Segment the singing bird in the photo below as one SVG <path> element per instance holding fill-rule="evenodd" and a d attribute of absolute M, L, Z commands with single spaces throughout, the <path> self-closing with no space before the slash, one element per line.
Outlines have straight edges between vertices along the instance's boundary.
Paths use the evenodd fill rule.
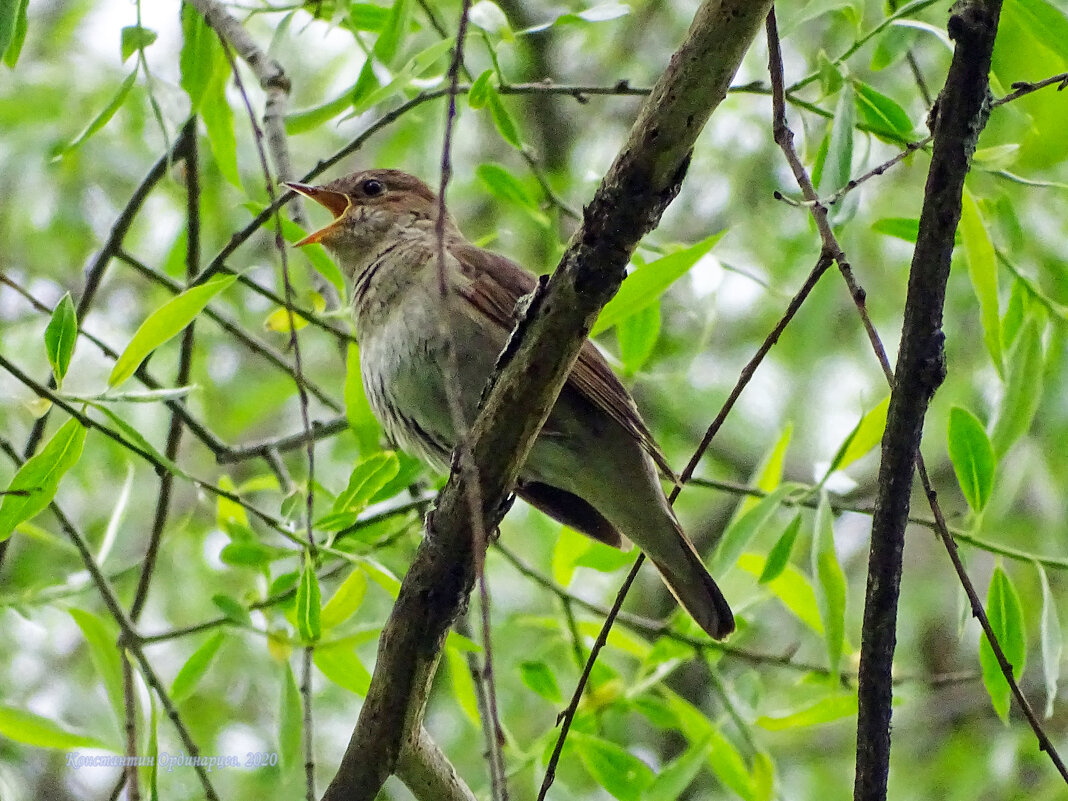
<path fill-rule="evenodd" d="M 296 244 L 322 243 L 352 281 L 352 308 L 361 358 L 361 375 L 370 406 L 394 444 L 446 470 L 457 438 L 445 381 L 455 380 L 464 421 L 473 421 L 484 386 L 516 322 L 518 300 L 535 289 L 537 279 L 510 260 L 468 243 L 448 214 L 443 222 L 447 292 L 440 292 L 438 265 L 438 197 L 422 180 L 398 170 L 375 169 L 358 172 L 318 187 L 290 182 L 287 186 L 327 208 L 336 219 Z M 735 629 L 729 605 L 677 521 L 658 478 L 657 466 L 668 476 L 674 476 L 630 396 L 594 345 L 586 341 L 559 397 L 521 469 L 516 494 L 551 517 L 591 537 L 619 548 L 629 539 L 647 554 L 676 598 L 709 635 L 720 640 Z M 451 338 L 457 375 L 450 376 L 446 338 Z"/>

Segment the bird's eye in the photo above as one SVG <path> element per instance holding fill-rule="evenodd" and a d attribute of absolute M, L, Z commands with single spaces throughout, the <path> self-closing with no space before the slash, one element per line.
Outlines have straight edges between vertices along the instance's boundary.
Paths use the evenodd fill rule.
<path fill-rule="evenodd" d="M 376 179 L 369 179 L 364 181 L 361 185 L 362 190 L 365 195 L 369 197 L 376 197 L 382 195 L 385 191 L 386 188 L 383 182 Z"/>

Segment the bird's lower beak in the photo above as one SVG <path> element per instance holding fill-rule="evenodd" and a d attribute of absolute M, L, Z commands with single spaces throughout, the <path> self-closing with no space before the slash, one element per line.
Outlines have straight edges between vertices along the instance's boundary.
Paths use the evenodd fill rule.
<path fill-rule="evenodd" d="M 321 187 L 292 182 L 288 182 L 284 184 L 294 191 L 318 203 L 328 209 L 336 217 L 333 222 L 321 229 L 310 234 L 303 239 L 295 243 L 296 247 L 319 242 L 333 231 L 350 204 L 349 198 L 341 193 Z"/>

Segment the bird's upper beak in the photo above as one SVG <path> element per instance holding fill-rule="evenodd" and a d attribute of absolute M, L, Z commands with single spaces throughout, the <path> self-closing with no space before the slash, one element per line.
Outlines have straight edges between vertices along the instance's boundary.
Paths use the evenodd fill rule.
<path fill-rule="evenodd" d="M 295 243 L 296 247 L 319 242 L 336 227 L 350 204 L 350 200 L 345 194 L 321 187 L 292 182 L 285 182 L 286 186 L 325 207 L 336 217 L 333 222 Z"/>

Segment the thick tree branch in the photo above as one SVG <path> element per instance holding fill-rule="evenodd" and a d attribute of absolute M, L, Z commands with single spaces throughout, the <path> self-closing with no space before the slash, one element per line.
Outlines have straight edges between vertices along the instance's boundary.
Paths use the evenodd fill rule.
<path fill-rule="evenodd" d="M 552 279 L 536 292 L 527 314 L 502 357 L 502 374 L 491 388 L 471 432 L 469 446 L 477 464 L 484 530 L 493 529 L 521 464 L 549 412 L 577 356 L 579 347 L 601 308 L 617 290 L 630 255 L 642 236 L 656 226 L 664 209 L 677 194 L 697 135 L 728 90 L 729 82 L 770 8 L 768 0 L 752 3 L 735 0 L 713 0 L 700 6 L 687 38 L 641 110 L 626 144 L 585 212 L 583 225 L 572 239 Z M 426 533 L 382 635 L 372 683 L 341 767 L 323 799 L 373 799 L 416 732 L 446 632 L 466 602 L 473 582 L 475 557 L 464 477 L 455 469 L 427 523 Z"/>
<path fill-rule="evenodd" d="M 950 36 L 957 42 L 953 60 L 935 111 L 932 157 L 909 282 L 901 340 L 883 445 L 879 477 L 879 492 L 874 516 L 860 660 L 857 759 L 854 794 L 855 801 L 885 799 L 889 767 L 892 688 L 891 668 L 896 639 L 896 623 L 903 548 L 914 471 L 927 404 L 944 377 L 945 368 L 941 322 L 956 228 L 960 218 L 963 187 L 977 141 L 989 110 L 988 74 L 1001 5 L 1000 0 L 966 0 L 955 6 L 949 22 Z"/>
<path fill-rule="evenodd" d="M 439 801 L 476 801 L 476 796 L 459 776 L 446 756 L 434 742 L 424 728 L 420 726 L 417 735 L 401 754 L 396 770 L 398 776 L 417 798 Z"/>

